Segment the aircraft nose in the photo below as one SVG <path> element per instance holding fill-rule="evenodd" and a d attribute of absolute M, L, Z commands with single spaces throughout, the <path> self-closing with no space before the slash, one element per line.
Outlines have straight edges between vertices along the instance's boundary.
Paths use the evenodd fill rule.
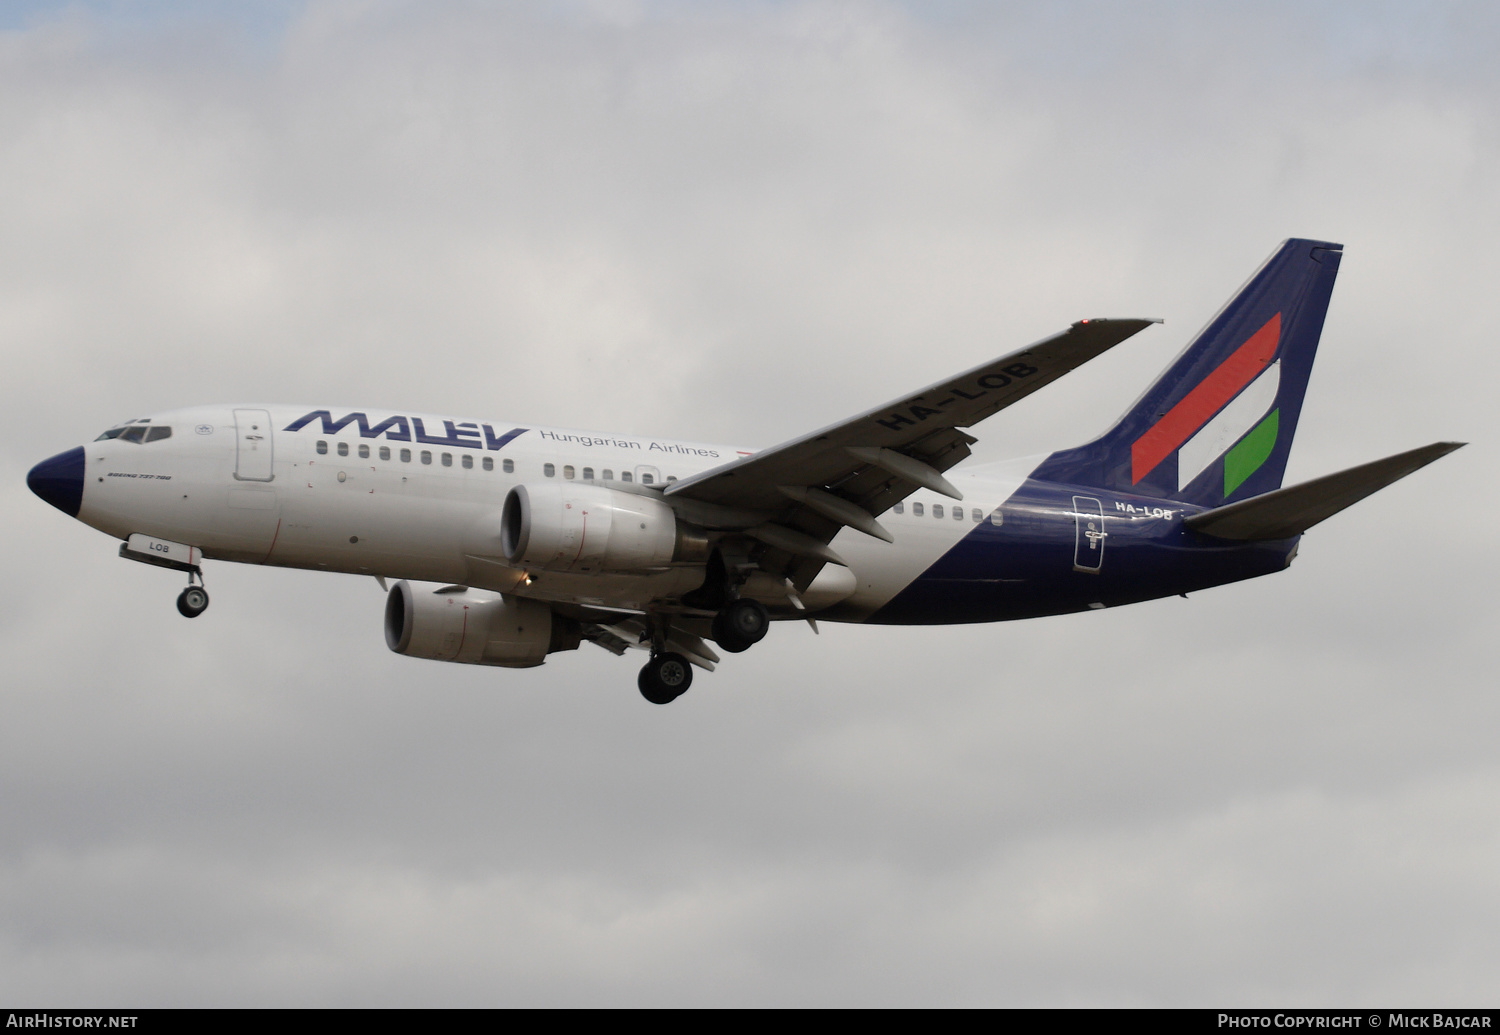
<path fill-rule="evenodd" d="M 85 455 L 84 448 L 80 446 L 43 461 L 33 467 L 27 477 L 28 487 L 40 498 L 72 517 L 77 517 L 80 509 L 84 483 Z"/>

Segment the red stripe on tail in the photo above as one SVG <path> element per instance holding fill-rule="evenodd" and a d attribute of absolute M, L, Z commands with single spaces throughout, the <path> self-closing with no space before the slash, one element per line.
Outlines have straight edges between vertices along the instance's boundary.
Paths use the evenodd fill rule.
<path fill-rule="evenodd" d="M 1157 422 L 1132 444 L 1132 484 L 1138 483 L 1194 433 L 1271 363 L 1279 343 L 1281 316 L 1279 312 Z"/>

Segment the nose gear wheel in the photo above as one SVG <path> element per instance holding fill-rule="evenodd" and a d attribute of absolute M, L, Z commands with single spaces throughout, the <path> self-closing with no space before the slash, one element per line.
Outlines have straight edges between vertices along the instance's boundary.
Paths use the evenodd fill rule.
<path fill-rule="evenodd" d="M 195 566 L 189 569 L 189 584 L 179 595 L 176 602 L 179 613 L 188 618 L 194 618 L 202 614 L 209 606 L 209 597 L 203 582 L 201 569 Z"/>
<path fill-rule="evenodd" d="M 177 608 L 182 615 L 189 618 L 197 617 L 205 611 L 209 603 L 208 593 L 199 585 L 190 585 L 181 592 L 177 599 Z"/>

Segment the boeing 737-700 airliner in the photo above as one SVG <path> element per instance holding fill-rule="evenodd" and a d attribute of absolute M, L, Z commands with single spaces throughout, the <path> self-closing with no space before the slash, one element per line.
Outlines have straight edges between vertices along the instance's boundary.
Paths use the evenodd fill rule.
<path fill-rule="evenodd" d="M 194 407 L 128 421 L 31 469 L 27 483 L 42 500 L 121 541 L 119 555 L 187 573 L 177 608 L 191 618 L 208 607 L 201 562 L 208 559 L 373 575 L 388 589 L 383 628 L 390 649 L 417 658 L 521 668 L 589 641 L 619 655 L 632 647 L 650 652 L 637 684 L 648 701 L 667 704 L 689 688 L 693 665 L 711 671 L 723 651 L 742 652 L 764 637 L 773 619 L 897 624 L 989 622 L 1118 606 L 1263 575 L 1289 566 L 1305 529 L 1462 445 L 1441 442 L 1288 488 L 1280 486 L 1342 252 L 1340 244 L 1291 239 L 1284 243 L 1118 422 L 1095 441 L 1043 457 L 959 468 L 976 440 L 965 431 L 1155 322 L 1141 319 L 1093 319 L 903 398 L 772 448 L 758 450 L 354 407 L 245 404 Z"/>

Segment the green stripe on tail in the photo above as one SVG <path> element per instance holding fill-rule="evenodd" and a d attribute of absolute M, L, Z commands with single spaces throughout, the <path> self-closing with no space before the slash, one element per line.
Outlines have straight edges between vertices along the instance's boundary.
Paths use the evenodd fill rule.
<path fill-rule="evenodd" d="M 1273 451 L 1277 438 L 1279 422 L 1279 408 L 1274 410 L 1239 442 L 1224 455 L 1224 494 L 1226 499 L 1248 478 L 1265 463 Z"/>

